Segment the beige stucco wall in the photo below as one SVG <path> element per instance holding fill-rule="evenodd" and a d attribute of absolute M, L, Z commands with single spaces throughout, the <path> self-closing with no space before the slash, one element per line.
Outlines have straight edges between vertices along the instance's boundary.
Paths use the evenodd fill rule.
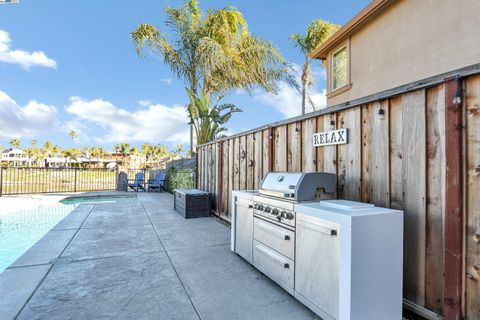
<path fill-rule="evenodd" d="M 331 106 L 403 85 L 460 68 L 480 63 L 480 0 L 398 0 L 381 14 L 365 25 L 350 37 L 350 49 L 351 89 L 327 99 L 327 105 Z"/>

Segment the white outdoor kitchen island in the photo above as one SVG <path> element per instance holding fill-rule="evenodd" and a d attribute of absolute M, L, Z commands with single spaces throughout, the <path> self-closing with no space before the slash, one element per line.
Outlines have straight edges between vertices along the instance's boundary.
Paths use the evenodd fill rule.
<path fill-rule="evenodd" d="M 232 228 L 231 249 L 250 263 L 325 320 L 400 320 L 402 316 L 403 229 L 403 215 L 401 211 L 377 207 L 371 204 L 342 200 L 318 200 L 333 197 L 335 186 L 335 176 L 327 173 L 267 173 L 258 191 L 232 191 Z"/>

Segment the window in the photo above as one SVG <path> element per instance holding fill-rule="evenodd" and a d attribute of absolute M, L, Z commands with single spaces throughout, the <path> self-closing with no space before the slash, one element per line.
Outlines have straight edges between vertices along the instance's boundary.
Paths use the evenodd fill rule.
<path fill-rule="evenodd" d="M 347 44 L 346 44 L 340 48 L 333 53 L 331 59 L 331 91 L 333 91 L 344 86 L 348 85 L 349 81 L 348 48 Z"/>

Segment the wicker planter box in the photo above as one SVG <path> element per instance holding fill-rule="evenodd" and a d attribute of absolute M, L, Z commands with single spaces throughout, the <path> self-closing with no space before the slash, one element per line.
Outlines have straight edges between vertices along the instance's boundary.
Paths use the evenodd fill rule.
<path fill-rule="evenodd" d="M 190 218 L 208 217 L 210 214 L 210 197 L 209 193 L 201 190 L 195 189 L 175 189 L 174 192 L 174 210 L 176 211 L 187 219 Z"/>

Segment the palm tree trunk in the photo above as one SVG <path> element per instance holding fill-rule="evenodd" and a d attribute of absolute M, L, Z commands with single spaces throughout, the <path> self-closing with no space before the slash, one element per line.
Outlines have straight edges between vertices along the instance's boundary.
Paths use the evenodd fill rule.
<path fill-rule="evenodd" d="M 302 80 L 302 113 L 300 114 L 304 115 L 305 114 L 306 98 L 306 87 L 305 82 L 304 84 Z"/>
<path fill-rule="evenodd" d="M 306 101 L 307 93 L 308 73 L 308 59 L 303 66 L 302 69 L 301 83 L 302 85 L 302 115 L 306 114 L 305 113 Z"/>

